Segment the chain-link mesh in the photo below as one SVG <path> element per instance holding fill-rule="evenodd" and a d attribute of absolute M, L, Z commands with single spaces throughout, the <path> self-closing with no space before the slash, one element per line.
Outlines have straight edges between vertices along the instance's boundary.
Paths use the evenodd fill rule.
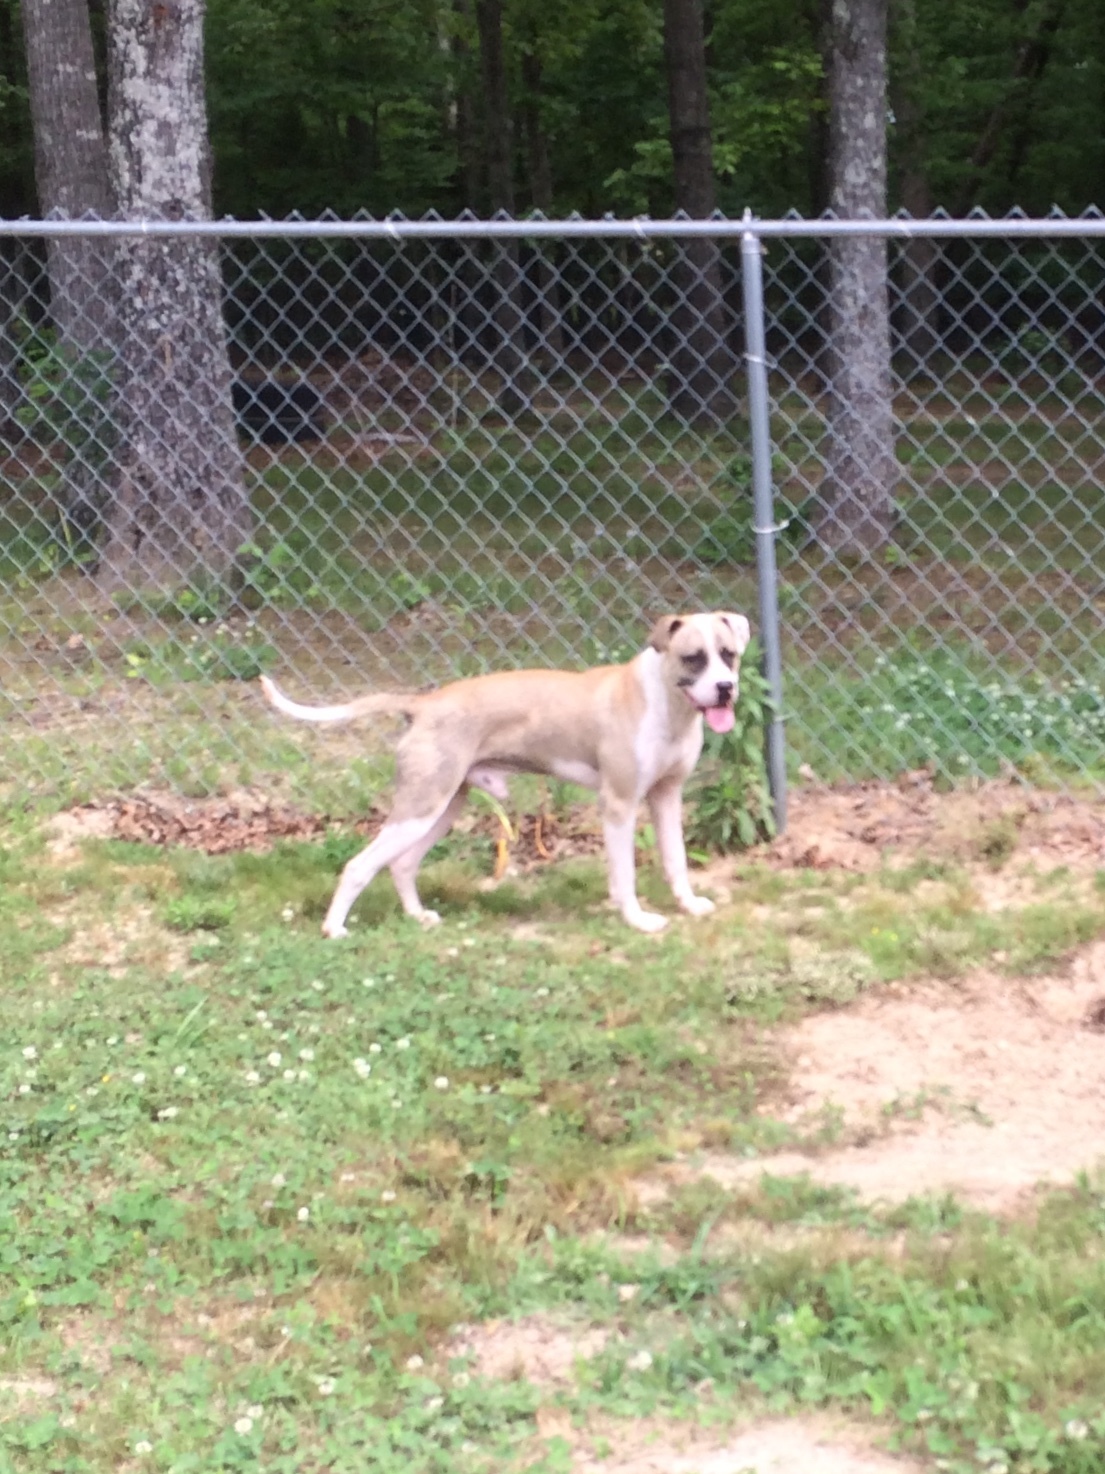
<path fill-rule="evenodd" d="M 59 242 L 29 223 L 0 241 L 0 697 L 10 787 L 76 794 L 155 781 L 198 792 L 297 772 L 308 783 L 317 749 L 298 745 L 263 712 L 249 678 L 267 666 L 303 700 L 525 664 L 582 665 L 630 655 L 657 613 L 687 607 L 757 608 L 750 435 L 742 371 L 740 239 L 611 237 L 600 221 L 590 231 L 499 239 L 439 231 L 424 238 L 261 234 L 128 242 L 84 239 L 63 279 L 105 297 L 101 341 L 90 347 L 57 287 Z M 928 762 L 953 775 L 1013 766 L 1031 779 L 1097 778 L 1105 730 L 1105 308 L 1105 249 L 1100 238 L 972 238 L 970 222 L 958 236 L 890 241 L 887 248 L 894 521 L 888 541 L 864 552 L 827 544 L 818 521 L 839 363 L 828 299 L 833 241 L 793 232 L 765 242 L 764 278 L 789 760 L 826 778 L 888 776 Z M 225 342 L 190 296 L 220 252 Z"/>

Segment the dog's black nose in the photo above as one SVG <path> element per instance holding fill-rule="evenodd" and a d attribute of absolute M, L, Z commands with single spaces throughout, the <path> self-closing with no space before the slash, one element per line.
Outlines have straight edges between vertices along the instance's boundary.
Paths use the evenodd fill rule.
<path fill-rule="evenodd" d="M 734 688 L 734 683 L 730 682 L 719 682 L 717 685 L 717 697 L 719 705 L 728 705 L 732 699 Z"/>

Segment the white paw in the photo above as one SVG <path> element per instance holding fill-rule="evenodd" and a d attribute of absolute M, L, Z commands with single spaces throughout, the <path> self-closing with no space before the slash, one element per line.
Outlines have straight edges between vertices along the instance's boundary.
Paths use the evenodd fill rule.
<path fill-rule="evenodd" d="M 424 927 L 432 927 L 441 924 L 441 916 L 435 911 L 428 908 L 424 908 L 413 917 Z"/>
<path fill-rule="evenodd" d="M 666 916 L 641 910 L 631 913 L 625 914 L 625 919 L 629 925 L 646 934 L 654 934 L 664 929 L 668 923 Z"/>
<path fill-rule="evenodd" d="M 337 939 L 346 937 L 350 934 L 344 925 L 324 922 L 322 928 L 323 936 L 332 939 Z"/>
<path fill-rule="evenodd" d="M 712 913 L 716 908 L 715 903 L 707 897 L 699 896 L 689 893 L 686 897 L 679 897 L 679 903 L 682 909 L 691 916 L 700 917 Z"/>

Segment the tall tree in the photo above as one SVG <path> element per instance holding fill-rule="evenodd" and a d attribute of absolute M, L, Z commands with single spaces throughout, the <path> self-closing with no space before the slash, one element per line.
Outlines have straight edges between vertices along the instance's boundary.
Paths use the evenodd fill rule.
<path fill-rule="evenodd" d="M 551 218 L 553 207 L 553 187 L 547 137 L 541 108 L 543 73 L 541 58 L 534 39 L 522 54 L 522 77 L 525 99 L 524 116 L 528 161 L 530 196 L 533 208 Z M 563 353 L 563 333 L 558 300 L 558 279 L 555 264 L 556 242 L 538 241 L 533 264 L 534 308 L 535 325 L 544 349 L 556 359 Z"/>
<path fill-rule="evenodd" d="M 35 177 L 40 211 L 46 216 L 110 218 L 114 210 L 87 0 L 20 0 L 34 138 Z M 80 356 L 103 347 L 114 329 L 114 299 L 111 252 L 102 240 L 80 237 L 50 240 L 48 250 L 51 314 L 60 344 Z"/>
<path fill-rule="evenodd" d="M 677 298 L 671 317 L 672 342 L 669 396 L 673 412 L 689 420 L 725 421 L 736 409 L 731 382 L 735 366 L 728 342 L 728 317 L 722 289 L 720 250 L 715 240 L 696 238 L 678 242 L 674 276 Z M 702 0 L 663 0 L 663 22 L 675 207 L 694 219 L 707 219 L 717 208 L 707 83 L 706 51 Z"/>
<path fill-rule="evenodd" d="M 829 354 L 830 375 L 826 465 L 815 522 L 815 534 L 821 546 L 849 556 L 865 556 L 885 544 L 893 523 L 897 465 L 894 448 L 886 240 L 875 236 L 848 236 L 830 241 Z M 831 208 L 839 218 L 883 218 L 886 210 L 887 129 L 886 0 L 833 0 L 831 11 L 830 146 Z"/>
<path fill-rule="evenodd" d="M 925 154 L 924 67 L 915 0 L 892 0 L 892 18 L 896 34 L 897 66 L 891 70 L 893 109 L 896 124 L 900 205 L 916 220 L 931 216 L 933 201 Z M 939 289 L 937 279 L 940 246 L 934 238 L 921 237 L 904 242 L 901 255 L 901 341 L 910 358 L 906 373 L 927 368 L 938 343 Z"/>
<path fill-rule="evenodd" d="M 513 131 L 510 113 L 503 28 L 503 0 L 476 0 L 475 8 L 479 39 L 484 109 L 484 152 L 491 213 L 515 214 L 513 164 Z M 530 375 L 525 356 L 522 282 L 516 241 L 492 243 L 492 274 L 495 296 L 492 314 L 497 336 L 492 360 L 502 379 L 498 402 L 504 414 L 512 417 L 529 409 Z"/>
<path fill-rule="evenodd" d="M 35 178 L 40 211 L 44 216 L 77 219 L 86 216 L 110 219 L 114 206 L 87 0 L 22 0 L 21 8 L 34 143 Z M 102 400 L 107 390 L 117 331 L 117 304 L 113 243 L 104 238 L 74 236 L 48 239 L 47 253 L 51 319 L 69 380 L 69 421 L 61 502 L 76 531 L 92 536 L 108 495 L 109 423 Z"/>
<path fill-rule="evenodd" d="M 149 238 L 123 237 L 119 252 L 121 355 L 119 382 L 117 477 L 102 567 L 108 585 L 172 587 L 200 572 L 218 577 L 227 573 L 252 527 L 231 401 L 231 378 L 215 241 L 198 237 Z M 110 0 L 108 13 L 110 138 L 113 175 L 120 214 L 127 219 L 201 220 L 210 218 L 210 181 L 203 70 L 204 0 L 175 0 L 170 4 L 138 0 Z"/>

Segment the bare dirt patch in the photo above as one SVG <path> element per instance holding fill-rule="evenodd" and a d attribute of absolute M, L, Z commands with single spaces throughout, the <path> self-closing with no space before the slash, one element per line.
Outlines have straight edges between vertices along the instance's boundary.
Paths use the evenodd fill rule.
<path fill-rule="evenodd" d="M 42 1376 L 24 1375 L 20 1376 L 0 1376 L 0 1423 L 11 1417 L 33 1414 L 59 1394 L 59 1384 L 53 1379 Z"/>
<path fill-rule="evenodd" d="M 717 1430 L 648 1419 L 632 1423 L 607 1418 L 591 1420 L 585 1430 L 574 1429 L 566 1410 L 552 1407 L 538 1410 L 538 1431 L 543 1438 L 560 1437 L 571 1447 L 571 1474 L 921 1474 L 927 1466 L 911 1458 L 879 1449 L 872 1430 L 823 1416 L 764 1420 L 720 1436 Z"/>
<path fill-rule="evenodd" d="M 902 864 L 922 857 L 998 863 L 1013 857 L 1052 867 L 1105 867 L 1105 802 L 1068 795 L 1028 790 L 1016 782 L 996 781 L 948 793 L 935 790 L 930 775 L 923 770 L 903 775 L 896 783 L 871 782 L 835 788 L 805 787 L 793 793 L 786 833 L 759 853 L 767 863 L 780 868 L 814 868 L 868 871 L 885 863 Z"/>
<path fill-rule="evenodd" d="M 764 1173 L 779 1176 L 806 1174 L 820 1183 L 852 1186 L 866 1199 L 900 1201 L 915 1194 L 951 1191 L 992 1212 L 1011 1210 L 1035 1184 L 1067 1181 L 1105 1156 L 1105 1044 L 1099 1020 L 1105 1015 L 1105 942 L 1085 948 L 1065 974 L 1026 981 L 981 971 L 956 987 L 933 986 L 865 995 L 849 1008 L 810 1016 L 786 1032 L 780 1042 L 793 1067 L 788 1115 L 796 1124 L 837 1108 L 852 1144 L 820 1154 L 790 1151 L 750 1160 L 713 1152 L 692 1163 L 678 1161 L 642 1185 L 642 1202 L 657 1201 L 670 1186 L 704 1175 L 730 1189 L 756 1180 Z"/>
<path fill-rule="evenodd" d="M 536 1386 L 549 1389 L 572 1384 L 577 1363 L 588 1360 L 599 1354 L 611 1339 L 611 1330 L 568 1319 L 536 1314 L 514 1320 L 457 1326 L 445 1349 L 448 1356 L 468 1358 L 472 1371 L 479 1376 L 494 1380 L 524 1379 Z"/>

